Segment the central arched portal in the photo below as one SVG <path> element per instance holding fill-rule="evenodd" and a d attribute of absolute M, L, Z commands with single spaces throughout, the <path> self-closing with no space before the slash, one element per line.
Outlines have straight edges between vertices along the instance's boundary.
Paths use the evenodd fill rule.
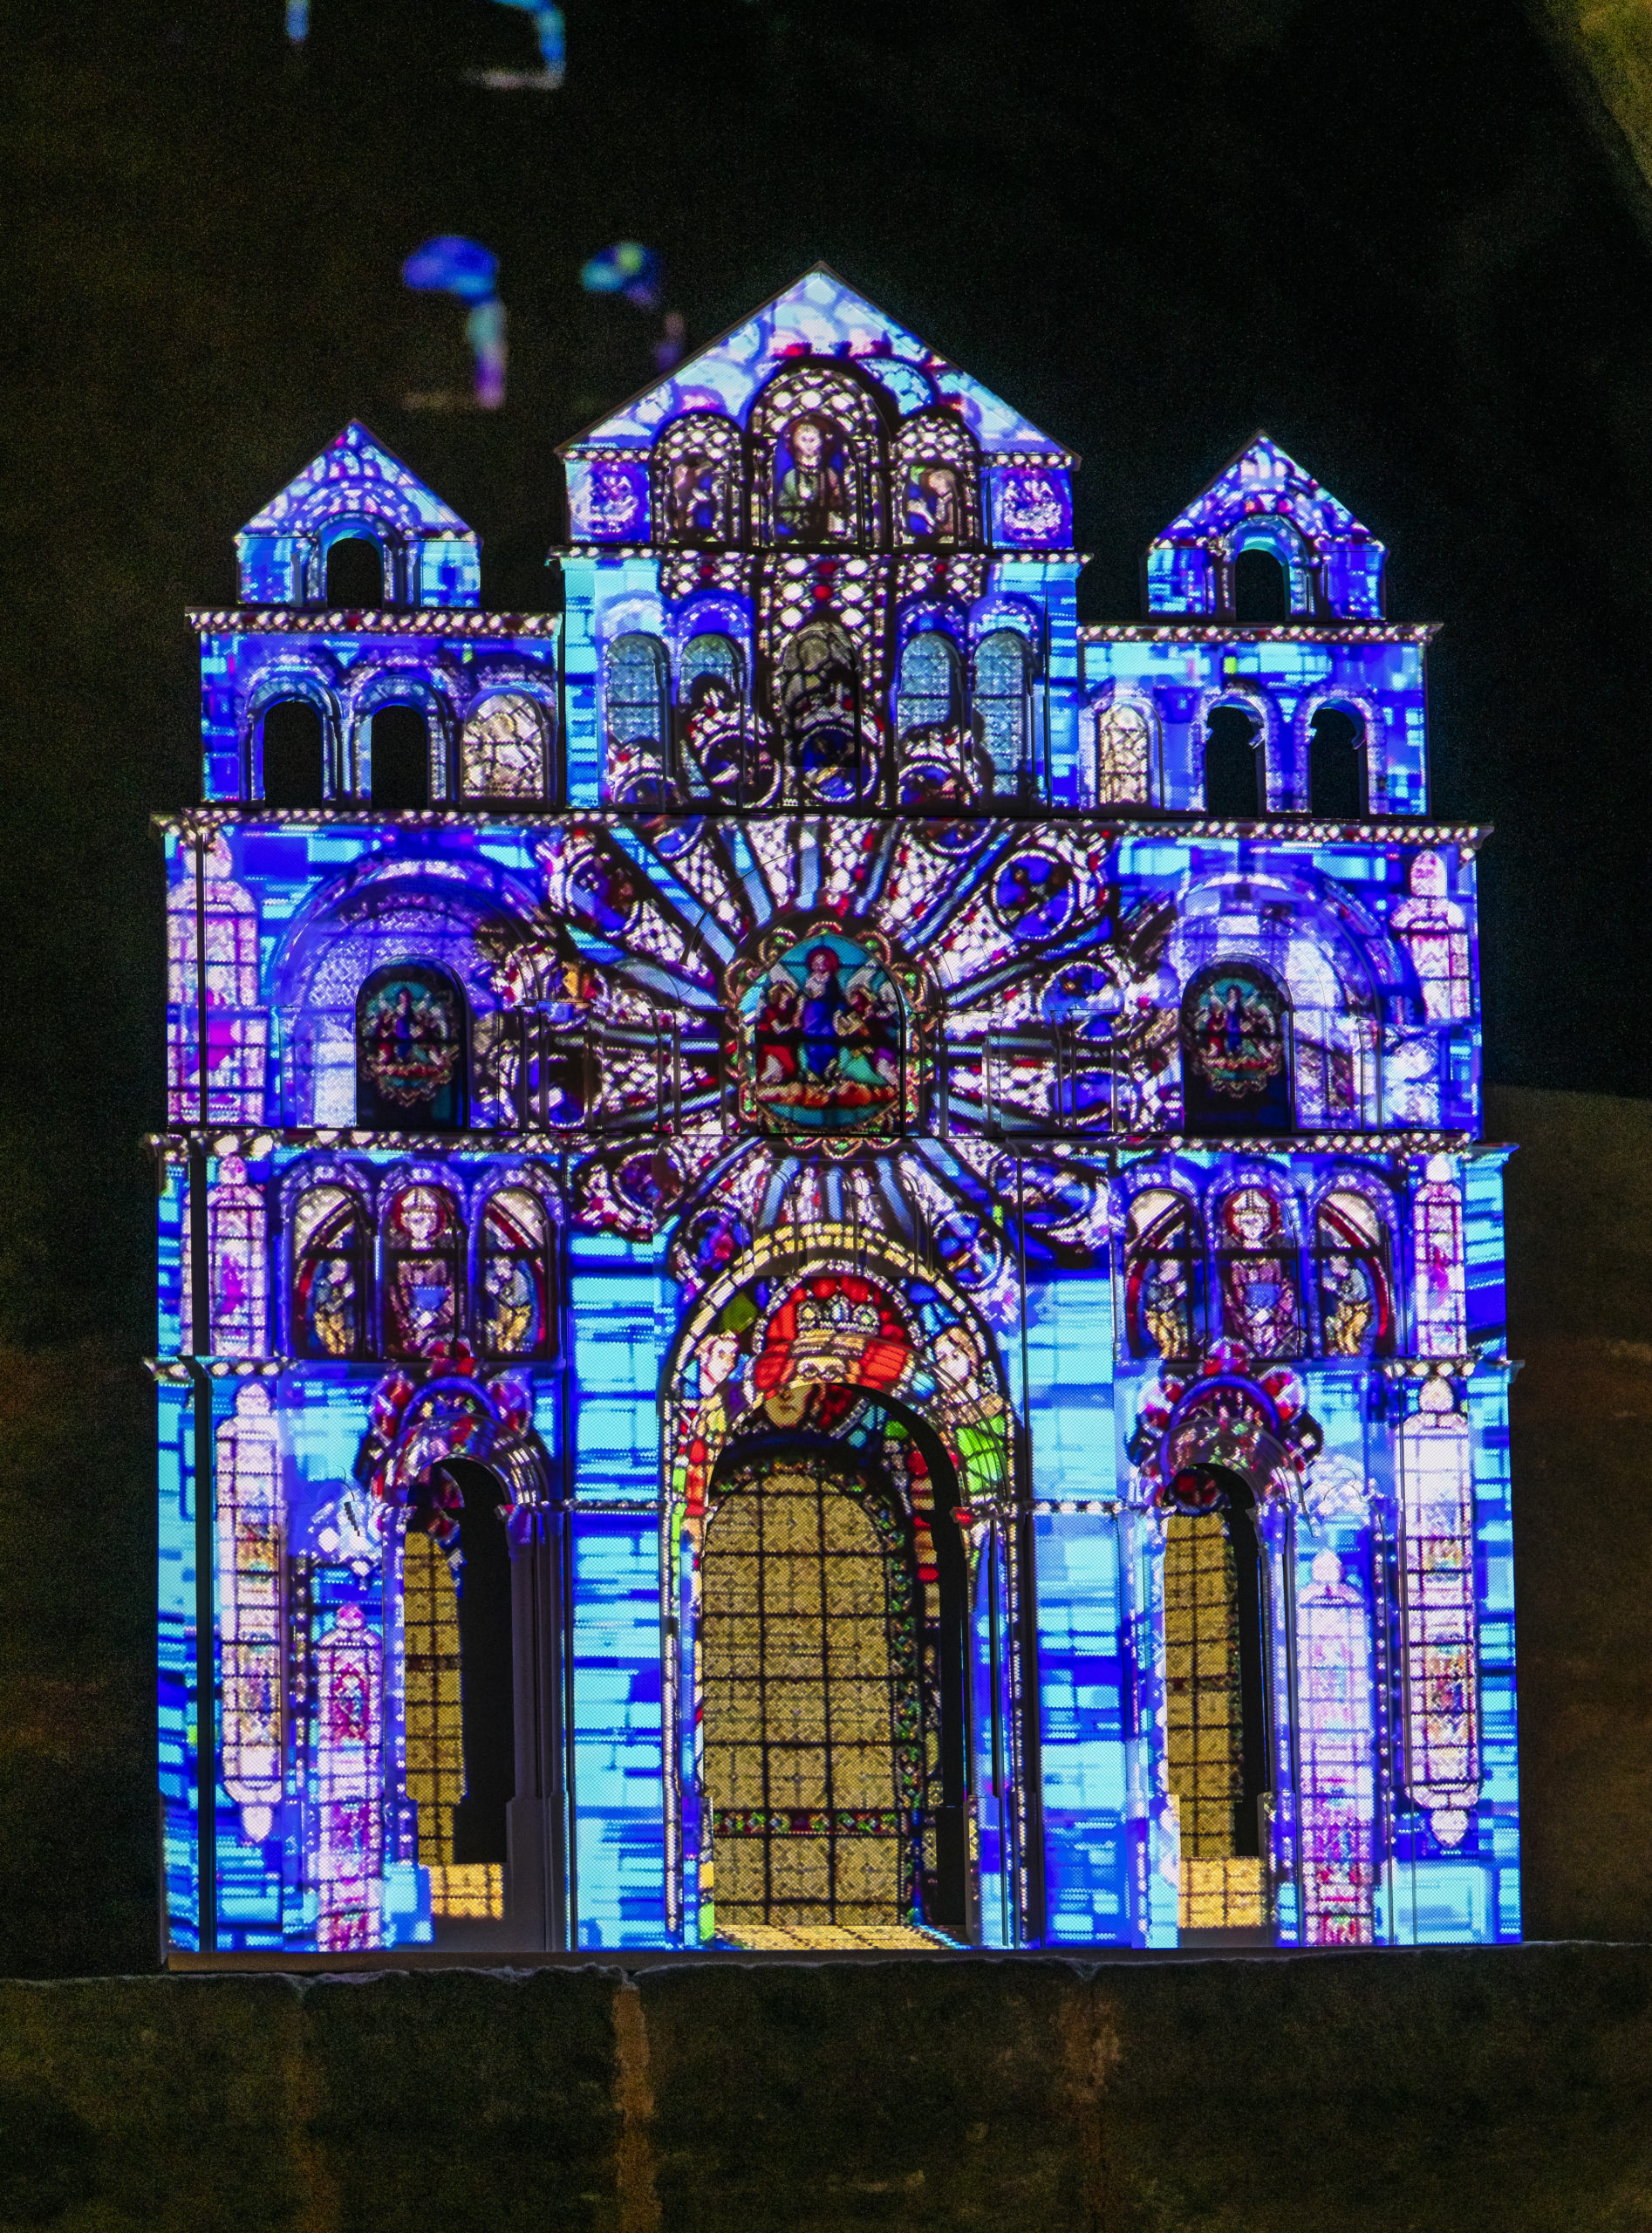
<path fill-rule="evenodd" d="M 737 1936 L 754 1927 L 874 1929 L 907 1926 L 914 1909 L 924 1769 L 919 1628 L 910 1535 L 885 1489 L 832 1452 L 795 1443 L 732 1465 L 706 1533 L 701 1581 L 703 1787 L 711 1820 L 718 1932 Z"/>

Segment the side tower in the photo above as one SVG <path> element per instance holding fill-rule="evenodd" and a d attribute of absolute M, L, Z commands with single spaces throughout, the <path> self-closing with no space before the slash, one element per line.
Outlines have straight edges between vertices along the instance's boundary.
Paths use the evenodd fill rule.
<path fill-rule="evenodd" d="M 171 1112 L 161 1160 L 161 1731 L 173 1949 L 519 1949 L 639 1944 L 1413 1943 L 1518 1933 L 1498 1151 L 1479 1146 L 1472 831 L 1426 822 L 1422 632 L 1381 618 L 1381 546 L 1261 437 L 1154 546 L 1147 626 L 1077 630 L 1068 453 L 819 268 L 570 447 L 564 618 L 481 613 L 474 536 L 360 427 L 350 427 L 243 535 L 242 606 L 203 614 L 203 804 L 168 823 Z"/>

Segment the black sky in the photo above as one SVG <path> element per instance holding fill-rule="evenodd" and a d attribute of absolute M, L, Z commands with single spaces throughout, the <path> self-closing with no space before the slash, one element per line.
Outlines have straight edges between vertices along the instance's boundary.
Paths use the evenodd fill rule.
<path fill-rule="evenodd" d="M 570 82 L 557 95 L 488 95 L 461 82 L 466 66 L 531 58 L 528 17 L 488 0 L 313 0 L 311 45 L 295 67 L 275 0 L 141 0 L 53 10 L 13 3 L 3 159 L 11 219 L 0 372 L 9 444 L 0 681 L 10 1082 L 0 1105 L 0 1321 L 29 1340 L 143 1328 L 151 1246 L 138 1133 L 160 1120 L 160 881 L 146 819 L 195 795 L 195 684 L 181 607 L 233 595 L 232 532 L 352 413 L 361 416 L 483 535 L 485 602 L 531 609 L 554 595 L 542 559 L 562 529 L 555 444 L 648 375 L 648 322 L 577 288 L 581 261 L 625 235 L 660 248 L 692 341 L 711 336 L 819 257 L 1086 458 L 1078 482 L 1085 618 L 1134 618 L 1142 547 L 1258 426 L 1264 426 L 1389 543 L 1390 613 L 1445 625 L 1431 663 L 1436 812 L 1496 823 L 1483 882 L 1488 1073 L 1510 1083 L 1652 1093 L 1652 1041 L 1627 996 L 1648 882 L 1642 807 L 1652 676 L 1652 270 L 1607 160 L 1519 7 L 1478 0 L 1350 9 L 1343 0 L 568 0 Z M 497 417 L 406 413 L 404 393 L 466 382 L 458 307 L 400 289 L 400 259 L 428 233 L 468 231 L 497 249 L 511 322 L 510 400 Z"/>

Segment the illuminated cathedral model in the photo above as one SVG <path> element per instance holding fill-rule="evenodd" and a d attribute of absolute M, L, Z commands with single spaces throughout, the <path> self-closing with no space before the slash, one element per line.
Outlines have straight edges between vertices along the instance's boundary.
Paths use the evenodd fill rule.
<path fill-rule="evenodd" d="M 201 612 L 205 801 L 167 822 L 170 1130 L 155 1144 L 160 1174 L 160 1735 L 169 1945 L 187 1950 L 891 1945 L 1343 1946 L 1512 1939 L 1519 1929 L 1500 1148 L 1482 1142 L 1474 829 L 1430 817 L 1423 665 L 1430 630 L 1383 617 L 1383 545 L 1261 434 L 1151 544 L 1143 624 L 1078 625 L 1068 453 L 820 267 L 569 447 L 560 615 L 481 611 L 477 536 L 359 424 L 350 425 L 239 536 L 240 605 Z"/>

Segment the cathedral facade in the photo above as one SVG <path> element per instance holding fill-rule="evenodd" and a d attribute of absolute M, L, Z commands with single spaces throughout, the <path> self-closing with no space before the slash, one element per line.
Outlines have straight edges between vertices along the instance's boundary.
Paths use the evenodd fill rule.
<path fill-rule="evenodd" d="M 355 423 L 242 531 L 239 604 L 202 612 L 203 801 L 167 822 L 169 1110 L 160 1166 L 160 1738 L 167 1942 L 177 1955 L 426 1947 L 461 1953 L 651 1945 L 1356 1946 L 1518 1938 L 1519 1913 L 1501 1165 L 1482 1130 L 1475 830 L 1430 816 L 1423 627 L 1384 617 L 1382 544 L 1261 434 L 1152 543 L 1143 622 L 1079 625 L 1069 453 L 821 268 L 570 445 L 559 615 L 485 612 L 472 530 Z"/>

